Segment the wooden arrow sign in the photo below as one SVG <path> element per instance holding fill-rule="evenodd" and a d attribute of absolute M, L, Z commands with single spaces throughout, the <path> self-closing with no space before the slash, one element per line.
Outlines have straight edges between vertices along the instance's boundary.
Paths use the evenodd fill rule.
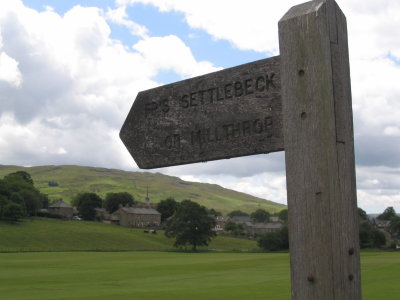
<path fill-rule="evenodd" d="M 156 88 L 140 92 L 137 97 L 120 132 L 121 139 L 140 168 L 147 169 L 199 162 L 279 151 L 283 150 L 281 93 L 280 78 L 280 57 L 277 56 L 212 73 Z"/>

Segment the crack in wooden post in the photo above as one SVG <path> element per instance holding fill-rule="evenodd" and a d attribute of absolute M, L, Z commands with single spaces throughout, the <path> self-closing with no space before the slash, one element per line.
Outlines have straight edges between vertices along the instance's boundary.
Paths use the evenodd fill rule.
<path fill-rule="evenodd" d="M 292 293 L 292 300 L 361 300 L 359 247 L 354 155 L 350 78 L 347 42 L 347 33 L 345 17 L 334 0 L 317 0 L 298 5 L 289 10 L 279 23 L 279 33 L 281 57 L 281 75 L 283 126 L 288 198 Z M 308 281 L 314 284 L 304 285 L 304 274 L 308 274 Z"/>

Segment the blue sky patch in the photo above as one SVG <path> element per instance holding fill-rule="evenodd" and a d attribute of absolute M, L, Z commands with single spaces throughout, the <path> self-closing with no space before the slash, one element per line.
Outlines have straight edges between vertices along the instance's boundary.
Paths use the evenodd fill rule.
<path fill-rule="evenodd" d="M 161 36 L 176 35 L 191 49 L 194 56 L 197 61 L 210 61 L 216 66 L 226 68 L 261 59 L 266 57 L 264 53 L 260 53 L 253 51 L 243 51 L 235 48 L 229 41 L 223 40 L 216 40 L 206 32 L 202 30 L 191 28 L 186 22 L 183 13 L 177 12 L 160 12 L 155 6 L 140 4 L 136 4 L 127 8 L 127 13 L 130 19 L 136 23 L 146 26 L 149 31 L 149 36 Z"/>

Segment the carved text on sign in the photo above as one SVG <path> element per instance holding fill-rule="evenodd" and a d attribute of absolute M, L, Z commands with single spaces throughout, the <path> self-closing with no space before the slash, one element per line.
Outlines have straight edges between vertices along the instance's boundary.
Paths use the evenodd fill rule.
<path fill-rule="evenodd" d="M 283 150 L 280 84 L 280 57 L 273 57 L 248 64 L 212 73 L 145 91 L 139 93 L 121 131 L 121 137 L 133 157 L 140 157 L 137 162 L 141 168 L 152 168 L 241 156 L 279 151 Z"/>

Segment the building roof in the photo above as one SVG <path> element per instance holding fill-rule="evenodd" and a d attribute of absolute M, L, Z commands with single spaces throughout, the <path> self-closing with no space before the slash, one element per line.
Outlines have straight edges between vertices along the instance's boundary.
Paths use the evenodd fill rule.
<path fill-rule="evenodd" d="M 127 213 L 129 214 L 133 214 L 150 215 L 160 215 L 160 213 L 154 209 L 150 208 L 129 207 L 128 207 L 122 207 L 121 209 Z"/>
<path fill-rule="evenodd" d="M 60 200 L 58 201 L 53 204 L 48 207 L 50 208 L 73 208 L 68 204 L 63 201 L 64 200 Z"/>
<path fill-rule="evenodd" d="M 250 217 L 246 216 L 235 216 L 231 218 L 232 221 L 236 223 L 243 223 L 250 222 L 253 220 Z"/>
<path fill-rule="evenodd" d="M 217 216 L 215 217 L 216 221 L 219 221 L 226 222 L 230 220 L 230 217 L 228 216 Z"/>
<path fill-rule="evenodd" d="M 256 229 L 280 229 L 284 226 L 280 223 L 254 223 L 252 227 Z"/>

